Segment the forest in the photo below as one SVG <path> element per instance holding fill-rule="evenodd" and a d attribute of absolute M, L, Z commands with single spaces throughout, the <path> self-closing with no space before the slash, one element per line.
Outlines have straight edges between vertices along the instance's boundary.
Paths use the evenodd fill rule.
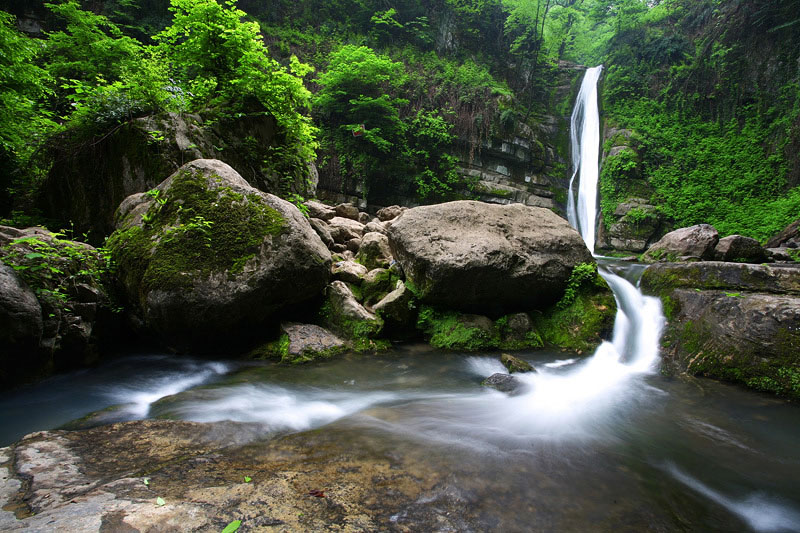
<path fill-rule="evenodd" d="M 725 235 L 739 233 L 764 241 L 792 221 L 800 210 L 800 91 L 796 43 L 800 26 L 793 1 L 675 0 L 468 0 L 406 1 L 389 4 L 367 0 L 324 2 L 157 0 L 55 1 L 51 2 L 2 2 L 0 102 L 2 161 L 0 213 L 8 224 L 37 223 L 63 230 L 71 222 L 41 211 L 39 196 L 55 159 L 96 141 L 133 118 L 169 113 L 198 114 L 207 127 L 231 117 L 267 115 L 276 120 L 280 140 L 249 155 L 256 172 L 273 176 L 273 192 L 298 202 L 303 200 L 289 184 L 305 175 L 308 161 L 316 161 L 323 182 L 354 181 L 373 204 L 398 197 L 414 204 L 476 197 L 476 183 L 458 172 L 456 152 L 468 144 L 471 158 L 491 136 L 522 124 L 535 125 L 547 114 L 566 115 L 572 103 L 555 97 L 557 71 L 566 64 L 605 65 L 602 102 L 605 127 L 631 130 L 630 148 L 605 162 L 602 174 L 602 209 L 607 225 L 616 206 L 643 180 L 647 196 L 671 228 L 707 221 Z M 25 21 L 34 21 L 35 31 L 23 32 Z"/>

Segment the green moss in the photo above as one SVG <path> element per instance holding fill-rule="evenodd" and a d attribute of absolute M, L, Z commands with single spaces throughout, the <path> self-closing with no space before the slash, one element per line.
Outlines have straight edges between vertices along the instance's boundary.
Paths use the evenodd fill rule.
<path fill-rule="evenodd" d="M 319 310 L 320 320 L 349 341 L 353 350 L 359 352 L 384 350 L 390 347 L 389 341 L 378 338 L 385 324 L 379 316 L 374 320 L 356 320 L 335 312 L 334 306 L 327 299 Z"/>
<path fill-rule="evenodd" d="M 143 294 L 157 288 L 172 289 L 191 286 L 193 279 L 215 271 L 227 271 L 231 275 L 241 272 L 248 261 L 255 257 L 265 237 L 279 234 L 284 230 L 285 222 L 281 214 L 265 204 L 258 194 L 243 195 L 227 187 L 209 188 L 204 173 L 186 171 L 177 176 L 165 194 L 157 189 L 148 193 L 155 201 L 142 218 L 144 224 L 116 232 L 109 238 L 108 247 L 113 251 L 115 259 Z M 211 175 L 210 179 L 220 182 L 220 177 Z"/>
<path fill-rule="evenodd" d="M 418 316 L 417 328 L 424 332 L 429 338 L 429 343 L 436 348 L 452 350 L 474 351 L 497 348 L 499 344 L 499 339 L 495 332 L 488 332 L 480 328 L 466 326 L 460 319 L 461 315 L 453 311 L 440 311 L 428 306 L 423 306 Z"/>
<path fill-rule="evenodd" d="M 282 361 L 288 358 L 288 351 L 290 342 L 287 334 L 283 333 L 277 340 L 262 344 L 248 353 L 247 358 L 257 360 L 275 360 Z"/>
<path fill-rule="evenodd" d="M 361 289 L 364 303 L 368 305 L 373 305 L 383 299 L 387 294 L 395 289 L 397 282 L 400 278 L 393 272 L 388 270 L 379 273 L 370 281 L 365 280 L 362 282 Z"/>
<path fill-rule="evenodd" d="M 565 306 L 556 305 L 544 312 L 534 315 L 534 325 L 542 340 L 545 344 L 565 349 L 580 351 L 590 351 L 600 344 L 603 333 L 611 331 L 616 311 L 616 304 L 612 294 L 609 290 L 584 290 L 578 292 L 569 304 Z"/>

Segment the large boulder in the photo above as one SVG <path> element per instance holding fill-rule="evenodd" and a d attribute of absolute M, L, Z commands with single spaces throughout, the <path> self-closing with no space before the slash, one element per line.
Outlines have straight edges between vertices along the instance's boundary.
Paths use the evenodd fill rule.
<path fill-rule="evenodd" d="M 766 248 L 778 248 L 782 247 L 793 248 L 800 248 L 800 218 L 789 225 L 776 235 L 769 239 L 766 244 Z"/>
<path fill-rule="evenodd" d="M 392 260 L 392 254 L 387 236 L 381 233 L 375 232 L 365 233 L 360 244 L 356 258 L 357 261 L 366 266 L 369 270 L 388 267 Z"/>
<path fill-rule="evenodd" d="M 46 376 L 54 371 L 72 368 L 95 362 L 102 351 L 101 345 L 118 334 L 118 314 L 112 313 L 107 260 L 102 253 L 85 243 L 67 240 L 42 228 L 37 227 L 22 229 L 0 226 L 0 383 L 14 382 Z"/>
<path fill-rule="evenodd" d="M 657 242 L 651 246 L 642 258 L 648 262 L 686 260 L 714 260 L 715 248 L 719 240 L 718 232 L 713 226 L 706 224 L 701 224 L 683 228 L 668 233 Z"/>
<path fill-rule="evenodd" d="M 403 213 L 389 225 L 389 241 L 394 257 L 401 265 L 415 292 L 424 302 L 467 311 L 472 310 L 497 314 L 507 309 L 544 308 L 560 299 L 574 267 L 581 263 L 592 263 L 593 259 L 578 233 L 565 221 L 549 210 L 521 205 L 493 205 L 472 201 L 458 201 L 443 204 L 412 208 Z"/>
<path fill-rule="evenodd" d="M 748 387 L 771 392 L 794 398 L 800 398 L 800 287 L 800 267 L 788 265 L 764 265 L 710 262 L 683 264 L 660 264 L 649 267 L 642 276 L 641 285 L 644 291 L 661 297 L 668 320 L 662 341 L 667 368 L 741 383 Z"/>
<path fill-rule="evenodd" d="M 719 240 L 715 250 L 715 259 L 719 261 L 754 263 L 761 263 L 767 261 L 767 253 L 755 239 L 739 235 L 730 235 Z"/>
<path fill-rule="evenodd" d="M 321 292 L 330 277 L 331 255 L 306 219 L 294 205 L 250 186 L 236 171 L 222 161 L 201 159 L 185 165 L 148 194 L 131 197 L 120 206 L 117 230 L 107 242 L 118 263 L 118 273 L 143 325 L 177 349 L 212 349 L 222 341 L 237 338 L 266 324 L 282 309 L 308 300 Z"/>

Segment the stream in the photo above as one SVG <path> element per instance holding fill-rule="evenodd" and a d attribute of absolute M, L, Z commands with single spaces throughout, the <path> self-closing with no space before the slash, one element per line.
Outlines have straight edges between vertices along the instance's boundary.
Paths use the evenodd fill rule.
<path fill-rule="evenodd" d="M 306 367 L 224 360 L 195 360 L 158 354 L 139 354 L 115 359 L 100 367 L 50 379 L 0 397 L 0 444 L 7 445 L 31 431 L 60 427 L 80 428 L 120 421 L 153 418 L 236 423 L 254 447 L 286 434 L 320 430 L 344 452 L 354 445 L 367 454 L 408 458 L 446 480 L 409 508 L 398 509 L 388 520 L 413 531 L 421 525 L 440 531 L 800 531 L 800 410 L 786 402 L 712 381 L 665 377 L 658 373 L 660 332 L 664 322 L 659 299 L 643 296 L 636 286 L 644 266 L 598 257 L 600 272 L 615 293 L 619 308 L 612 337 L 587 358 L 547 350 L 517 354 L 534 365 L 538 372 L 518 375 L 524 390 L 511 396 L 482 386 L 480 381 L 495 373 L 506 373 L 497 354 L 442 353 L 422 345 L 399 345 L 379 355 L 352 355 Z M 569 217 L 593 251 L 596 210 L 599 127 L 596 84 L 602 67 L 588 70 L 572 122 L 578 192 L 569 196 Z M 440 527 L 414 514 L 434 512 L 448 519 Z"/>

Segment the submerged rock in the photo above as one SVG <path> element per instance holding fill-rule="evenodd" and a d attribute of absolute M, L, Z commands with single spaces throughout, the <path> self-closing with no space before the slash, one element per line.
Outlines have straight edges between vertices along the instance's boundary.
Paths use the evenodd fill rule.
<path fill-rule="evenodd" d="M 517 378 L 509 374 L 495 373 L 481 382 L 482 385 L 503 392 L 510 394 L 519 394 L 525 391 L 527 387 L 524 383 Z"/>
<path fill-rule="evenodd" d="M 184 166 L 147 195 L 135 197 L 121 206 L 117 230 L 107 242 L 117 261 L 119 276 L 146 329 L 155 333 L 176 349 L 208 350 L 217 348 L 220 342 L 253 334 L 287 306 L 305 301 L 319 294 L 329 280 L 331 260 L 329 252 L 307 220 L 294 205 L 277 197 L 254 189 L 226 164 L 215 160 L 196 160 Z"/>
<path fill-rule="evenodd" d="M 718 231 L 712 226 L 705 223 L 680 229 L 668 233 L 648 249 L 642 258 L 648 262 L 657 262 L 664 261 L 671 262 L 679 260 L 698 260 L 702 261 L 714 259 L 715 248 L 719 240 Z"/>
<path fill-rule="evenodd" d="M 389 239 L 394 258 L 399 262 L 418 296 L 423 302 L 459 310 L 501 314 L 506 310 L 542 308 L 556 302 L 563 293 L 574 266 L 580 263 L 592 263 L 593 259 L 578 233 L 552 211 L 518 204 L 500 206 L 471 201 L 457 201 L 443 204 L 419 207 L 405 211 L 389 225 Z"/>

